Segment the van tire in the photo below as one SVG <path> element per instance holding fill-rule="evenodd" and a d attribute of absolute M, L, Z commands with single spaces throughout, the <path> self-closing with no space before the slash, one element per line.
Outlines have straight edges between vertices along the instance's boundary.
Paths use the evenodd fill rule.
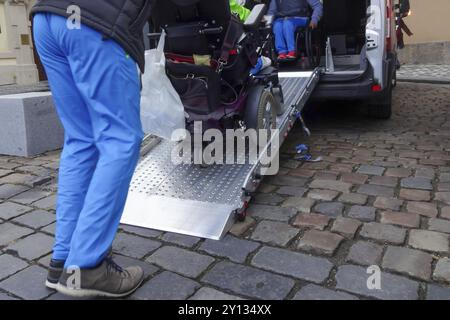
<path fill-rule="evenodd" d="M 392 86 L 390 86 L 385 93 L 381 96 L 375 101 L 371 101 L 369 104 L 368 108 L 369 116 L 373 118 L 386 120 L 391 118 L 392 114 L 392 104 L 393 90 Z"/>
<path fill-rule="evenodd" d="M 397 87 L 397 82 L 398 84 L 397 79 L 397 71 L 395 68 L 392 81 L 392 87 L 395 88 Z"/>

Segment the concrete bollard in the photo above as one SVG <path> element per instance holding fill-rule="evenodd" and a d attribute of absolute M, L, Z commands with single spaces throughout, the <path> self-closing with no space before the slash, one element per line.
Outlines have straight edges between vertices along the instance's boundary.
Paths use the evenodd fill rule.
<path fill-rule="evenodd" d="M 60 149 L 63 145 L 64 133 L 62 126 L 56 112 L 53 101 L 52 96 L 50 92 L 35 92 L 0 96 L 0 154 L 7 155 L 31 157 L 49 151 Z"/>

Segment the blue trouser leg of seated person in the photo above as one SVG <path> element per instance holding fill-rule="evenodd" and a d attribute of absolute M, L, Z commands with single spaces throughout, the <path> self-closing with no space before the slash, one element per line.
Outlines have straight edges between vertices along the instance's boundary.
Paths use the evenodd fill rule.
<path fill-rule="evenodd" d="M 284 36 L 283 23 L 284 19 L 278 19 L 274 21 L 273 27 L 273 31 L 275 38 L 275 47 L 278 54 L 286 54 L 288 51 L 287 45 Z"/>
<path fill-rule="evenodd" d="M 275 20 L 273 27 L 275 38 L 275 46 L 278 53 L 285 53 L 295 51 L 297 52 L 295 34 L 296 36 L 296 30 L 301 27 L 305 27 L 309 24 L 309 19 L 305 17 L 291 17 L 287 18 L 282 18 Z"/>
<path fill-rule="evenodd" d="M 53 258 L 57 260 L 66 260 L 66 267 L 92 268 L 100 264 L 109 249 L 115 237 L 126 199 L 130 181 L 139 157 L 140 144 L 143 136 L 140 120 L 140 82 L 136 64 L 115 41 L 102 39 L 102 34 L 84 25 L 79 29 L 71 30 L 67 28 L 65 18 L 56 15 L 40 13 L 34 16 L 34 35 L 37 49 L 47 73 L 58 114 L 65 129 L 65 140 L 61 159 L 58 185 L 57 220 Z"/>

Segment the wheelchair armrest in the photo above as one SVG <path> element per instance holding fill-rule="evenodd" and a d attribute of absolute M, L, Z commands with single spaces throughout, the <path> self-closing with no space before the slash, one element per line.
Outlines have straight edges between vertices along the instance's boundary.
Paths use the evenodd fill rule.
<path fill-rule="evenodd" d="M 244 23 L 244 29 L 247 30 L 255 29 L 259 27 L 263 17 L 266 11 L 266 5 L 264 4 L 259 4 L 255 6 L 251 12 L 251 13 Z"/>

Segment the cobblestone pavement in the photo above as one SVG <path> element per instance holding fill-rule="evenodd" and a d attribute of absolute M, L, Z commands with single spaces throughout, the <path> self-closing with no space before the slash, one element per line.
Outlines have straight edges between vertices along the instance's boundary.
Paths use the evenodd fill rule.
<path fill-rule="evenodd" d="M 403 65 L 398 72 L 398 80 L 404 80 L 434 82 L 439 82 L 450 83 L 450 65 Z"/>
<path fill-rule="evenodd" d="M 306 141 L 310 145 L 315 156 L 323 156 L 324 162 L 303 164 L 294 160 L 294 145 L 305 141 L 299 128 L 293 132 L 283 147 L 281 171 L 278 176 L 265 179 L 249 209 L 250 216 L 245 223 L 236 224 L 230 234 L 222 241 L 212 241 L 122 225 L 114 245 L 116 259 L 121 265 L 139 264 L 145 269 L 146 281 L 130 299 L 450 299 L 450 94 L 448 86 L 400 83 L 397 89 L 393 118 L 389 121 L 369 120 L 360 106 L 332 103 L 318 106 L 306 115 L 314 135 Z M 55 179 L 59 153 L 55 152 L 31 159 L 0 156 L 0 299 L 65 299 L 59 294 L 45 289 L 43 284 L 54 235 Z M 367 268 L 374 265 L 381 267 L 381 290 L 369 290 L 367 286 Z"/>

